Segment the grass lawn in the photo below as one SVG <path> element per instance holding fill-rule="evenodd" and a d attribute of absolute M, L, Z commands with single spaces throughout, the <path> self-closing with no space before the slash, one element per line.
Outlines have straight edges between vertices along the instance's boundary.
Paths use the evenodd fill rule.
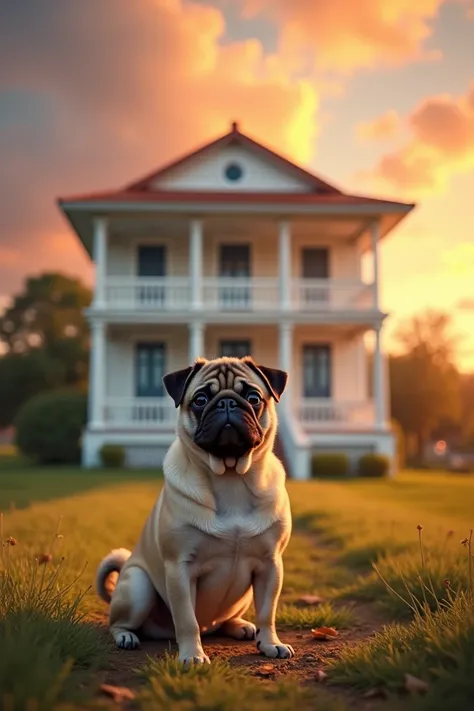
<path fill-rule="evenodd" d="M 204 644 L 213 660 L 211 667 L 183 672 L 176 663 L 174 645 L 147 642 L 139 652 L 116 652 L 105 629 L 107 608 L 90 589 L 98 561 L 114 546 L 132 547 L 162 483 L 158 474 L 148 471 L 107 472 L 60 468 L 34 469 L 10 456 L 0 458 L 0 510 L 3 515 L 3 542 L 13 536 L 17 545 L 3 545 L 3 574 L 0 578 L 0 709 L 62 710 L 118 707 L 112 699 L 99 693 L 101 683 L 127 687 L 136 697 L 120 704 L 143 710 L 210 711 L 293 710 L 348 711 L 353 708 L 385 709 L 389 711 L 466 711 L 474 706 L 474 620 L 468 547 L 460 544 L 474 526 L 474 477 L 423 472 L 405 472 L 392 481 L 371 480 L 288 482 L 294 518 L 294 533 L 285 558 L 285 583 L 277 620 L 282 637 L 295 647 L 296 658 L 274 662 L 258 657 L 252 644 L 210 639 Z M 310 629 L 324 625 L 336 628 L 340 634 L 330 642 L 313 640 Z M 303 595 L 316 595 L 321 599 L 303 607 Z M 406 683 L 407 673 L 428 685 L 417 692 L 420 681 Z M 50 561 L 38 566 L 38 555 Z M 320 683 L 321 670 L 328 676 Z"/>

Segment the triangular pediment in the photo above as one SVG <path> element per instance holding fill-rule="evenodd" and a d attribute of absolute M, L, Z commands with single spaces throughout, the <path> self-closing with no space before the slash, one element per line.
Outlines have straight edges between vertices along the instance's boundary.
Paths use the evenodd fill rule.
<path fill-rule="evenodd" d="M 260 144 L 239 131 L 237 125 L 233 124 L 231 131 L 220 138 L 177 160 L 138 181 L 127 186 L 127 190 L 141 190 L 153 192 L 168 191 L 250 192 L 306 193 L 338 194 L 339 190 L 283 157 Z"/>

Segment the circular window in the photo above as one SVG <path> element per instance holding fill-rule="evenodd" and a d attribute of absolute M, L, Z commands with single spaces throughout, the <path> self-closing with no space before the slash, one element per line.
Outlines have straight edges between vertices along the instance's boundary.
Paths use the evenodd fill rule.
<path fill-rule="evenodd" d="M 233 181 L 238 181 L 242 177 L 243 173 L 242 167 L 236 163 L 230 163 L 225 169 L 225 175 L 228 180 Z"/>

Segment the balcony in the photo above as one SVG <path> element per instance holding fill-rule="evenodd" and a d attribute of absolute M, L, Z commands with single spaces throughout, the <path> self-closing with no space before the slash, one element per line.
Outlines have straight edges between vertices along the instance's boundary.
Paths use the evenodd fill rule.
<path fill-rule="evenodd" d="M 372 400 L 349 402 L 320 399 L 307 398 L 301 400 L 298 406 L 297 417 L 304 430 L 309 432 L 324 429 L 338 429 L 342 431 L 368 429 L 373 428 L 376 421 L 375 412 L 375 405 Z"/>
<path fill-rule="evenodd" d="M 113 397 L 106 399 L 104 410 L 104 423 L 108 426 L 118 429 L 122 428 L 139 430 L 162 429 L 170 430 L 174 428 L 177 420 L 177 411 L 170 397 L 152 398 L 144 397 L 140 398 L 132 397 L 127 398 Z"/>
<path fill-rule="evenodd" d="M 140 397 L 114 397 L 106 399 L 104 410 L 104 424 L 108 427 L 120 429 L 151 430 L 172 430 L 175 426 L 177 418 L 177 412 L 172 401 L 169 397 L 154 398 Z M 375 410 L 373 401 L 349 402 L 337 402 L 332 400 L 312 399 L 302 399 L 296 406 L 297 417 L 302 428 L 308 432 L 329 429 L 339 429 L 343 431 L 356 431 L 373 428 L 375 421 Z"/>
<path fill-rule="evenodd" d="M 375 309 L 374 286 L 361 281 L 296 279 L 290 282 L 289 302 L 283 306 L 278 278 L 204 278 L 202 282 L 202 294 L 201 309 L 206 312 L 272 312 L 289 311 L 310 313 L 347 311 L 355 312 Z M 170 277 L 156 278 L 123 276 L 106 278 L 104 292 L 106 308 L 123 311 L 141 313 L 148 311 L 183 312 L 197 309 L 192 299 L 191 281 L 186 277 Z"/>

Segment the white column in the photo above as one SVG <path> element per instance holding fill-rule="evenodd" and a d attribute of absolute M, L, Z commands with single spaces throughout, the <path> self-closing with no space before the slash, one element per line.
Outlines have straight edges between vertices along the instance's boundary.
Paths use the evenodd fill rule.
<path fill-rule="evenodd" d="M 90 363 L 89 386 L 89 414 L 88 418 L 90 427 L 97 428 L 102 426 L 104 422 L 105 388 L 105 360 L 106 354 L 105 325 L 103 321 L 94 321 L 91 325 L 91 340 Z"/>
<path fill-rule="evenodd" d="M 189 360 L 191 365 L 198 357 L 204 357 L 204 326 L 202 322 L 194 322 L 189 324 Z"/>
<path fill-rule="evenodd" d="M 379 310 L 379 250 L 380 228 L 380 221 L 376 220 L 371 227 L 372 261 L 373 259 L 373 282 L 374 304 L 374 309 Z"/>
<path fill-rule="evenodd" d="M 190 232 L 189 271 L 191 282 L 191 306 L 192 310 L 200 310 L 202 307 L 202 284 L 203 262 L 203 241 L 202 220 L 195 219 L 190 222 Z"/>
<path fill-rule="evenodd" d="M 95 282 L 94 305 L 98 307 L 103 307 L 106 301 L 105 294 L 106 263 L 107 261 L 107 219 L 103 217 L 95 217 L 93 221 L 93 260 L 95 264 Z"/>
<path fill-rule="evenodd" d="M 375 416 L 377 428 L 384 428 L 386 424 L 385 399 L 385 387 L 384 378 L 383 357 L 381 347 L 381 326 L 374 328 L 375 338 L 375 342 L 373 358 L 373 396 L 375 403 Z"/>
<path fill-rule="evenodd" d="M 279 223 L 279 269 L 280 295 L 281 305 L 282 309 L 288 311 L 291 307 L 291 236 L 290 225 L 286 220 Z"/>
<path fill-rule="evenodd" d="M 279 359 L 279 367 L 289 373 L 289 379 L 287 387 L 283 396 L 286 409 L 289 410 L 291 405 L 291 381 L 293 370 L 292 360 L 293 350 L 293 324 L 289 323 L 281 323 L 279 331 L 280 346 Z"/>

